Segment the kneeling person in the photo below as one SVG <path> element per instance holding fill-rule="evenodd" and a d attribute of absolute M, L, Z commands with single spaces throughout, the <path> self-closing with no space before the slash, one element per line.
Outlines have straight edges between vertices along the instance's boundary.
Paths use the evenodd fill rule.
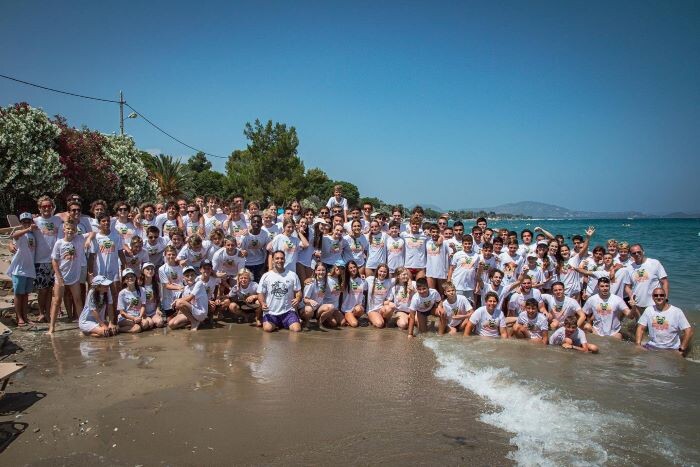
<path fill-rule="evenodd" d="M 258 286 L 258 298 L 263 314 L 263 331 L 272 332 L 281 328 L 286 328 L 294 332 L 302 331 L 300 321 L 296 313 L 296 309 L 301 300 L 301 284 L 296 273 L 285 269 L 285 252 L 278 250 L 272 254 L 273 269 L 263 275 Z"/>

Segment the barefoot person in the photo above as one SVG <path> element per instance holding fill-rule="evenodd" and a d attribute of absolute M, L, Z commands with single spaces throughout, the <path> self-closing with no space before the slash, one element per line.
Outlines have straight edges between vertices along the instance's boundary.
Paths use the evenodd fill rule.
<path fill-rule="evenodd" d="M 587 343 L 585 332 L 577 326 L 577 317 L 572 315 L 564 319 L 564 325 L 553 332 L 549 338 L 549 344 L 555 346 L 560 346 L 566 349 L 572 349 L 584 352 L 598 353 L 598 348 L 596 345 Z"/>
<path fill-rule="evenodd" d="M 484 337 L 499 338 L 508 339 L 505 316 L 501 310 L 497 308 L 499 299 L 497 294 L 493 292 L 487 292 L 484 298 L 485 305 L 478 308 L 470 317 L 464 331 L 464 336 L 469 336 L 473 331 L 477 335 Z"/>
<path fill-rule="evenodd" d="M 119 333 L 137 333 L 146 328 L 146 311 L 145 306 L 146 298 L 142 289 L 138 286 L 135 271 L 128 269 L 124 269 L 122 273 L 122 281 L 126 286 L 119 292 L 117 304 Z"/>
<path fill-rule="evenodd" d="M 55 277 L 54 294 L 51 310 L 48 334 L 52 334 L 55 330 L 55 324 L 63 298 L 65 289 L 68 288 L 74 305 L 72 311 L 82 310 L 82 297 L 80 291 L 80 282 L 81 268 L 88 263 L 83 253 L 84 243 L 83 235 L 76 235 L 77 230 L 75 224 L 68 219 L 63 225 L 63 238 L 56 241 L 53 247 L 52 256 L 52 262 Z M 72 321 L 78 318 L 69 314 L 68 319 Z"/>
<path fill-rule="evenodd" d="M 177 313 L 168 323 L 169 329 L 175 329 L 184 327 L 189 323 L 191 327 L 191 331 L 197 331 L 200 324 L 208 316 L 208 298 L 205 286 L 202 282 L 196 280 L 197 275 L 195 268 L 191 266 L 186 266 L 183 271 L 185 283 L 181 298 L 176 299 L 173 306 Z"/>
<path fill-rule="evenodd" d="M 91 288 L 88 293 L 85 304 L 79 319 L 79 328 L 85 336 L 98 337 L 108 337 L 116 334 L 116 326 L 111 326 L 106 318 L 108 307 L 111 311 L 112 299 L 110 288 L 112 281 L 103 276 L 99 275 L 93 278 L 91 284 Z"/>
<path fill-rule="evenodd" d="M 301 332 L 301 325 L 295 310 L 301 300 L 301 284 L 295 272 L 285 269 L 285 251 L 277 250 L 272 253 L 272 269 L 263 275 L 257 290 L 259 303 L 263 312 L 263 331 L 272 332 L 278 329 L 286 328 L 293 332 Z"/>
<path fill-rule="evenodd" d="M 682 310 L 668 303 L 666 290 L 662 287 L 658 287 L 652 290 L 652 297 L 654 305 L 647 307 L 638 322 L 636 333 L 636 344 L 641 347 L 644 332 L 648 330 L 649 339 L 642 347 L 652 350 L 675 350 L 685 357 L 688 353 L 694 332 Z"/>

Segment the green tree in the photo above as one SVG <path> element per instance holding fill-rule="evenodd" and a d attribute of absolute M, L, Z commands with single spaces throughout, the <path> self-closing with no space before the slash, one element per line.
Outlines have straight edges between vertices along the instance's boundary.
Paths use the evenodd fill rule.
<path fill-rule="evenodd" d="M 332 191 L 333 182 L 329 178 L 325 172 L 319 168 L 314 168 L 307 170 L 304 182 L 304 194 L 308 197 L 314 196 L 325 201 L 332 195 L 331 191 Z"/>
<path fill-rule="evenodd" d="M 188 159 L 186 166 L 191 172 L 197 173 L 202 172 L 206 170 L 211 170 L 212 166 L 211 162 L 209 161 L 204 153 L 200 151 L 195 154 Z"/>
<path fill-rule="evenodd" d="M 304 194 L 304 165 L 296 153 L 299 142 L 295 128 L 269 121 L 264 126 L 258 119 L 252 124 L 247 122 L 244 133 L 249 142 L 245 151 L 236 150 L 232 153 L 226 164 L 226 168 L 229 185 L 249 199 L 255 199 L 285 203 Z"/>
<path fill-rule="evenodd" d="M 130 136 L 110 135 L 105 135 L 105 142 L 103 148 L 104 154 L 109 158 L 113 168 L 120 180 L 119 186 L 114 188 L 119 197 L 131 203 L 140 203 L 154 198 L 157 192 L 158 186 L 149 177 L 148 171 L 143 162 L 142 153 L 135 146 L 134 140 Z"/>
<path fill-rule="evenodd" d="M 149 174 L 156 182 L 159 195 L 163 199 L 171 199 L 182 195 L 186 188 L 188 172 L 185 170 L 181 161 L 175 159 L 171 156 L 162 154 L 157 157 L 153 157 L 149 170 Z"/>
<path fill-rule="evenodd" d="M 215 195 L 221 197 L 226 197 L 225 188 L 226 176 L 219 172 L 207 169 L 197 173 L 193 173 L 193 179 L 191 184 L 191 188 L 194 194 L 204 196 Z"/>

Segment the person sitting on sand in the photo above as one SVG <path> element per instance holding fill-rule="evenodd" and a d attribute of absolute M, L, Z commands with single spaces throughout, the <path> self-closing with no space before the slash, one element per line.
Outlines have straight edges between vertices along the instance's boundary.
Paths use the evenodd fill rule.
<path fill-rule="evenodd" d="M 587 343 L 585 332 L 577 326 L 577 316 L 568 316 L 564 321 L 564 326 L 559 328 L 550 335 L 549 340 L 550 345 L 560 346 L 566 349 L 572 349 L 584 352 L 598 353 L 598 348 L 596 345 Z"/>
<path fill-rule="evenodd" d="M 646 308 L 638 322 L 636 333 L 636 344 L 641 347 L 644 332 L 648 329 L 649 339 L 642 348 L 653 350 L 675 350 L 685 357 L 689 351 L 694 332 L 682 310 L 668 303 L 667 295 L 664 287 L 656 287 L 652 292 L 653 305 Z"/>
<path fill-rule="evenodd" d="M 177 313 L 168 323 L 169 329 L 175 329 L 183 327 L 189 323 L 191 327 L 191 331 L 196 331 L 201 323 L 208 316 L 208 298 L 205 286 L 202 282 L 196 280 L 197 275 L 195 268 L 191 266 L 186 266 L 183 271 L 185 283 L 181 298 L 176 299 L 173 306 Z"/>
<path fill-rule="evenodd" d="M 464 331 L 464 336 L 470 336 L 474 331 L 478 336 L 508 339 L 508 336 L 505 317 L 501 309 L 496 308 L 499 300 L 497 294 L 493 292 L 487 292 L 484 298 L 485 304 L 477 309 L 470 317 Z"/>
<path fill-rule="evenodd" d="M 396 326 L 402 330 L 408 330 L 410 308 L 409 308 L 412 297 L 415 292 L 415 282 L 411 280 L 410 270 L 402 266 L 395 269 L 396 277 L 390 295 L 395 306 L 396 318 Z"/>
<path fill-rule="evenodd" d="M 85 335 L 95 337 L 108 337 L 116 334 L 117 328 L 109 325 L 106 319 L 108 306 L 111 310 L 112 298 L 110 288 L 112 281 L 104 276 L 98 275 L 92 279 L 91 288 L 88 293 L 87 298 L 79 319 L 79 328 Z"/>
<path fill-rule="evenodd" d="M 301 325 L 295 309 L 301 301 L 301 286 L 297 273 L 285 269 L 285 251 L 277 250 L 272 253 L 272 269 L 262 276 L 258 289 L 258 299 L 263 312 L 263 332 L 273 332 L 278 329 L 286 328 L 293 332 L 301 332 Z"/>
<path fill-rule="evenodd" d="M 513 336 L 517 338 L 529 339 L 532 342 L 547 345 L 548 341 L 548 334 L 549 324 L 546 316 L 538 311 L 538 304 L 537 300 L 531 298 L 526 300 L 525 307 L 526 311 L 519 314 L 516 322 L 513 326 Z"/>
<path fill-rule="evenodd" d="M 136 333 L 140 332 L 147 327 L 146 323 L 145 296 L 142 289 L 138 286 L 135 271 L 131 269 L 124 269 L 122 272 L 122 280 L 125 286 L 119 293 L 117 304 L 119 332 L 128 333 Z"/>
<path fill-rule="evenodd" d="M 262 311 L 258 302 L 257 292 L 258 284 L 252 280 L 253 274 L 248 268 L 241 268 L 238 272 L 234 286 L 230 290 L 227 301 L 228 303 L 228 311 L 236 317 L 243 321 L 249 320 L 249 314 L 253 314 L 256 326 L 261 327 Z"/>
<path fill-rule="evenodd" d="M 465 296 L 459 295 L 453 283 L 449 281 L 443 282 L 443 288 L 446 298 L 438 307 L 438 315 L 440 319 L 439 326 L 439 334 L 443 334 L 448 331 L 451 336 L 465 329 L 469 318 L 473 312 L 471 304 Z"/>
<path fill-rule="evenodd" d="M 436 314 L 437 307 L 441 299 L 440 295 L 435 289 L 429 288 L 426 277 L 421 277 L 416 280 L 416 292 L 412 298 L 409 306 L 408 337 L 412 339 L 415 322 L 417 321 L 419 332 L 423 333 L 427 332 L 427 320 L 430 315 Z"/>

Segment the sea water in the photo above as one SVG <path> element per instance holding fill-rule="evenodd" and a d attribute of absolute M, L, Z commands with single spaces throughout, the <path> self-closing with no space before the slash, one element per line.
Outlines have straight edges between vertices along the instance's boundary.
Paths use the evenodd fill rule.
<path fill-rule="evenodd" d="M 515 447 L 508 456 L 519 465 L 696 465 L 700 462 L 700 359 L 697 344 L 690 359 L 682 359 L 674 352 L 653 352 L 642 350 L 631 343 L 593 336 L 589 339 L 601 347 L 600 355 L 583 354 L 554 347 L 538 346 L 526 341 L 487 339 L 477 337 L 444 336 L 424 338 L 423 344 L 434 352 L 438 363 L 436 377 L 460 385 L 468 397 L 481 397 L 490 408 L 478 416 L 483 421 L 512 433 L 511 444 Z M 594 225 L 597 231 L 590 246 L 603 245 L 608 238 L 643 244 L 647 256 L 661 260 L 669 276 L 672 303 L 685 311 L 694 327 L 700 314 L 700 301 L 695 294 L 700 278 L 697 265 L 700 258 L 700 219 L 685 220 L 650 220 L 514 221 L 493 223 L 516 231 L 540 225 L 554 234 L 562 233 L 570 244 L 570 235 L 582 234 L 587 226 Z"/>

